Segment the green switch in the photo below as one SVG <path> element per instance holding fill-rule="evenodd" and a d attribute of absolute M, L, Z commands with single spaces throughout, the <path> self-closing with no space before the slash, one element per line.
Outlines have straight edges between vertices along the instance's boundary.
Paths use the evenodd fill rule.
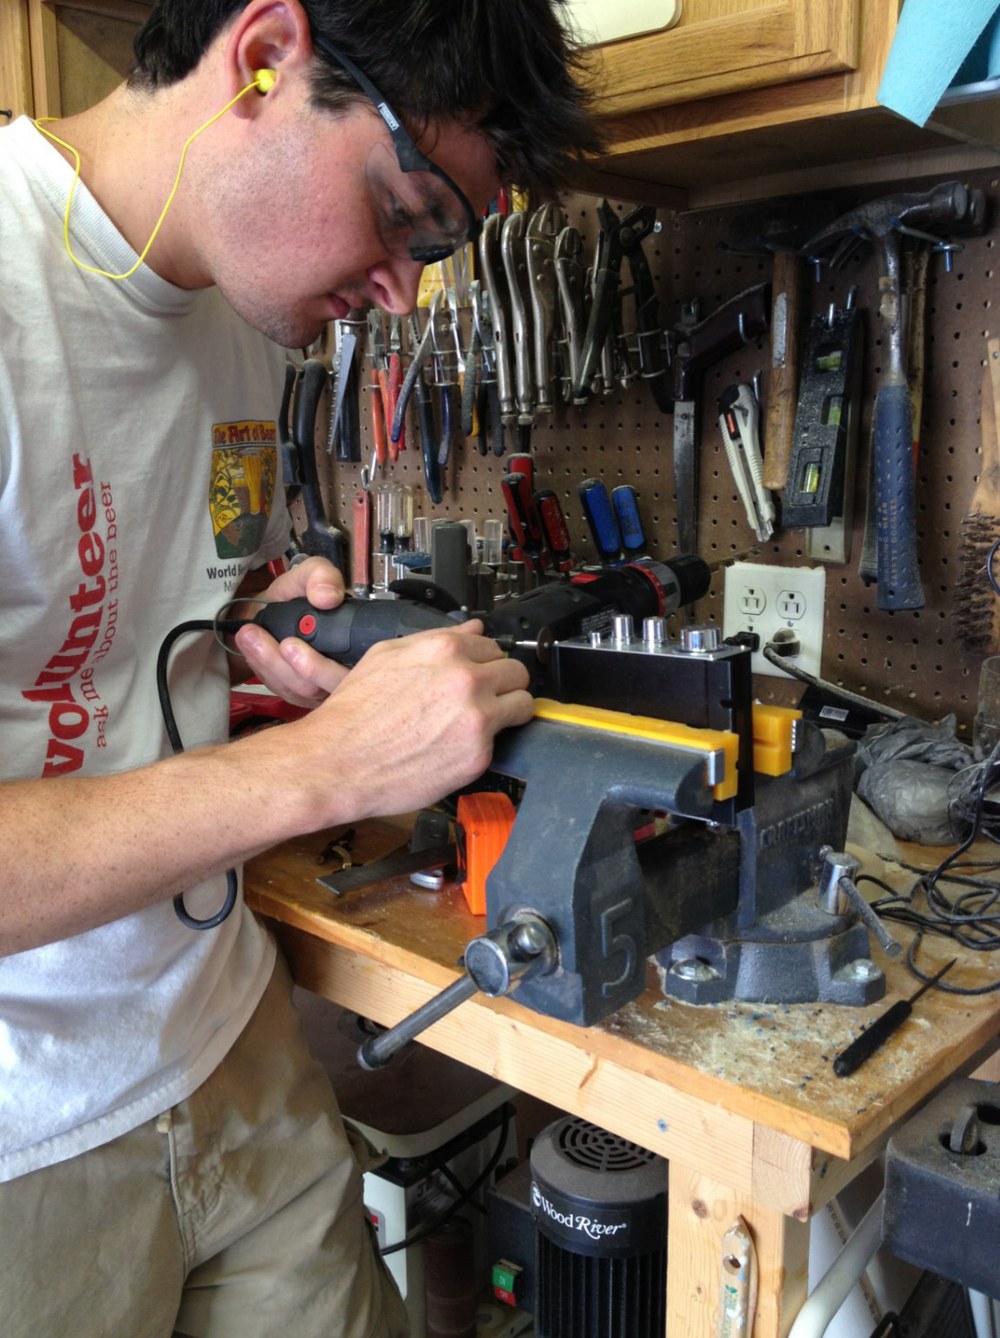
<path fill-rule="evenodd" d="M 492 1266 L 492 1282 L 494 1295 L 503 1303 L 514 1307 L 518 1304 L 517 1289 L 518 1278 L 522 1271 L 522 1267 L 502 1258 Z"/>

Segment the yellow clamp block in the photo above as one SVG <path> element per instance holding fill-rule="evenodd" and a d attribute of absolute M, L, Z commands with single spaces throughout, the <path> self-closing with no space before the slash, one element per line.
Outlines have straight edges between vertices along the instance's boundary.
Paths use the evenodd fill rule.
<path fill-rule="evenodd" d="M 795 722 L 802 718 L 803 712 L 796 709 L 755 703 L 752 708 L 754 752 L 754 772 L 773 777 L 782 775 L 792 769 L 793 733 Z"/>
<path fill-rule="evenodd" d="M 601 708 L 560 702 L 551 699 L 537 698 L 535 704 L 535 718 L 569 724 L 701 752 L 707 755 L 722 751 L 724 759 L 722 780 L 712 787 L 714 800 L 723 800 L 735 797 L 738 787 L 739 736 L 730 731 L 690 727 L 676 722 Z"/>

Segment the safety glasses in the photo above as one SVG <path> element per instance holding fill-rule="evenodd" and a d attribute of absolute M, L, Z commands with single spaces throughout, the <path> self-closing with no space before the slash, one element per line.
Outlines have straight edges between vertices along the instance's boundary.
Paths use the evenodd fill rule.
<path fill-rule="evenodd" d="M 383 143 L 374 145 L 365 164 L 366 177 L 376 208 L 380 234 L 389 254 L 407 256 L 424 265 L 444 260 L 464 243 L 477 240 L 482 224 L 464 193 L 446 172 L 419 150 L 380 92 L 347 57 L 319 34 L 313 34 L 314 46 L 347 72 L 372 103 L 390 134 L 394 153 Z"/>

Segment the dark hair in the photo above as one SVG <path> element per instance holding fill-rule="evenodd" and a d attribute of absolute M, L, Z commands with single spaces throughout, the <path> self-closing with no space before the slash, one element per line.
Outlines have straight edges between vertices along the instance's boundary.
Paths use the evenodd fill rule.
<path fill-rule="evenodd" d="M 448 119 L 477 127 L 493 150 L 500 177 L 544 198 L 566 184 L 571 165 L 601 148 L 574 41 L 559 17 L 565 0 L 300 0 L 313 28 L 354 61 L 417 135 L 431 120 Z M 247 0 L 160 0 L 134 40 L 136 67 L 129 78 L 132 87 L 149 90 L 170 84 L 190 74 L 214 39 L 243 7 Z M 335 110 L 363 97 L 349 76 L 319 55 L 313 82 L 313 97 L 318 104 Z"/>

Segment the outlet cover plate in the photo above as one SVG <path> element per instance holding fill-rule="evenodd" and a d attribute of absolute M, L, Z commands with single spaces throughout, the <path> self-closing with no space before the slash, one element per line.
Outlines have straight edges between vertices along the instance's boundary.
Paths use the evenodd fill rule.
<path fill-rule="evenodd" d="M 795 632 L 800 642 L 800 654 L 790 658 L 791 663 L 815 676 L 820 676 L 821 668 L 826 572 L 824 567 L 786 568 L 757 563 L 737 562 L 725 568 L 723 636 L 730 637 L 744 631 L 758 634 L 762 648 L 781 627 Z M 780 677 L 782 673 L 758 651 L 752 655 L 752 672 Z"/>

